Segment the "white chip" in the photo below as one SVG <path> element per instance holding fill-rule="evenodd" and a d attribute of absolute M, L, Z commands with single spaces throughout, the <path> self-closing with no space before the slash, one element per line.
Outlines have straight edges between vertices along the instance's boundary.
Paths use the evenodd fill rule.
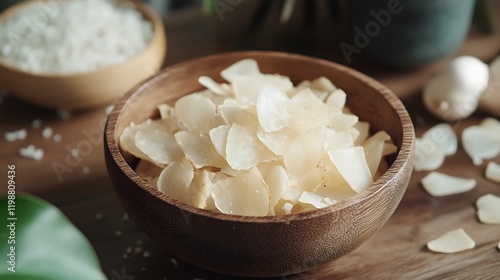
<path fill-rule="evenodd" d="M 294 139 L 298 137 L 299 132 L 287 127 L 281 129 L 277 131 L 271 132 L 265 132 L 260 126 L 257 132 L 257 136 L 262 143 L 272 152 L 277 155 L 283 155 L 285 150 L 288 146 Z"/>
<path fill-rule="evenodd" d="M 466 192 L 472 189 L 476 186 L 476 180 L 456 177 L 433 171 L 424 177 L 421 181 L 422 185 L 427 192 L 433 196 L 437 197 L 455 194 Z"/>
<path fill-rule="evenodd" d="M 452 128 L 450 124 L 444 123 L 436 125 L 431 128 L 424 133 L 421 138 L 423 139 L 427 139 L 434 142 L 438 148 L 442 150 L 446 156 L 455 154 L 457 150 L 458 144 L 458 140 L 456 135 Z"/>
<path fill-rule="evenodd" d="M 322 76 L 316 79 L 311 82 L 309 87 L 313 90 L 315 90 L 325 92 L 329 92 L 329 93 L 334 91 L 338 89 L 337 88 L 328 78 Z"/>
<path fill-rule="evenodd" d="M 312 91 L 311 89 L 304 89 L 291 98 L 291 102 L 303 109 L 304 114 L 299 121 L 301 122 L 301 126 L 306 130 L 322 126 L 328 125 L 333 119 L 337 112 L 336 112 L 319 99 Z"/>
<path fill-rule="evenodd" d="M 227 93 L 221 85 L 213 80 L 213 79 L 207 76 L 202 76 L 198 78 L 198 82 L 214 93 L 220 95 L 227 95 Z"/>
<path fill-rule="evenodd" d="M 221 125 L 219 126 L 214 128 L 209 131 L 210 140 L 214 146 L 215 149 L 219 154 L 220 155 L 225 158 L 226 156 L 226 148 L 227 138 L 229 133 L 230 127 L 229 125 Z"/>
<path fill-rule="evenodd" d="M 325 197 L 318 195 L 314 193 L 305 191 L 306 192 L 303 192 L 298 201 L 304 203 L 312 205 L 317 209 L 325 208 L 326 207 L 332 205 L 326 201 L 325 202 Z"/>
<path fill-rule="evenodd" d="M 500 197 L 496 196 L 492 194 L 486 194 L 477 199 L 476 203 L 478 219 L 485 224 L 500 224 Z"/>
<path fill-rule="evenodd" d="M 340 131 L 345 131 L 351 128 L 359 121 L 359 117 L 358 117 L 354 115 L 340 112 L 335 115 L 330 123 L 330 127 L 337 131 L 342 132 Z"/>
<path fill-rule="evenodd" d="M 318 127 L 307 132 L 299 136 L 288 145 L 283 155 L 286 170 L 290 176 L 296 179 L 299 179 L 304 176 L 316 167 L 323 155 L 326 129 L 323 127 Z"/>
<path fill-rule="evenodd" d="M 373 182 L 373 178 L 370 171 L 366 161 L 363 147 L 352 147 L 347 149 L 339 150 L 332 150 L 327 152 L 332 162 L 336 167 L 342 176 L 353 190 L 359 193 L 368 188 Z"/>
<path fill-rule="evenodd" d="M 372 176 L 374 176 L 378 169 L 384 152 L 385 142 L 391 139 L 389 135 L 384 131 L 379 131 L 374 135 L 369 138 L 363 145 L 366 161 Z"/>
<path fill-rule="evenodd" d="M 139 150 L 148 156 L 152 160 L 157 164 L 162 165 L 166 165 L 179 159 L 184 156 L 183 152 L 177 144 L 174 135 L 164 130 L 161 130 L 152 126 L 148 126 L 147 128 L 145 127 L 138 131 L 135 135 L 135 144 Z"/>
<path fill-rule="evenodd" d="M 228 164 L 235 170 L 248 170 L 255 166 L 264 159 L 271 155 L 271 153 L 258 139 L 256 135 L 252 133 L 249 129 L 236 123 L 234 123 L 231 127 L 228 133 L 226 147 L 226 159 Z"/>
<path fill-rule="evenodd" d="M 186 157 L 179 160 L 168 165 L 160 174 L 157 182 L 157 186 L 160 191 L 165 194 L 173 198 L 181 201 L 186 203 L 189 201 L 188 192 L 187 190 L 191 183 L 194 177 L 194 168 L 190 161 Z"/>
<path fill-rule="evenodd" d="M 276 87 L 283 94 L 287 91 L 293 88 L 293 84 L 288 77 L 277 75 L 262 74 L 260 75 L 240 75 L 235 77 L 233 81 L 233 85 L 234 93 L 236 100 L 246 104 L 256 104 L 257 99 L 261 94 L 265 94 L 267 87 L 272 86 Z"/>
<path fill-rule="evenodd" d="M 440 237 L 429 242 L 427 244 L 428 249 L 435 252 L 442 253 L 455 253 L 471 249 L 475 247 L 475 241 L 461 228 L 459 229 L 448 232 Z"/>
<path fill-rule="evenodd" d="M 222 71 L 221 72 L 221 76 L 227 81 L 233 83 L 236 77 L 242 75 L 246 76 L 251 75 L 257 75 L 261 74 L 259 68 L 259 67 L 256 61 L 252 59 L 243 59 L 233 64 L 227 68 Z"/>
<path fill-rule="evenodd" d="M 225 161 L 217 152 L 209 137 L 203 133 L 192 131 L 178 131 L 174 136 L 177 143 L 184 153 L 189 160 L 193 163 L 196 168 L 201 168 L 206 166 L 221 167 L 224 165 Z"/>
<path fill-rule="evenodd" d="M 272 167 L 265 173 L 261 172 L 263 176 L 265 182 L 269 189 L 270 196 L 269 201 L 270 199 L 270 207 L 273 208 L 283 196 L 288 184 L 288 176 L 283 166 L 277 165 Z"/>
<path fill-rule="evenodd" d="M 341 112 L 345 105 L 347 94 L 341 89 L 336 89 L 338 90 L 333 91 L 326 100 L 325 104 Z"/>
<path fill-rule="evenodd" d="M 426 139 L 416 138 L 415 145 L 415 151 L 414 164 L 413 169 L 416 171 L 430 171 L 438 169 L 444 162 L 445 158 L 445 154 L 432 140 Z"/>
<path fill-rule="evenodd" d="M 490 180 L 495 182 L 500 183 L 500 164 L 498 164 L 494 162 L 489 162 L 486 168 L 485 177 Z"/>
<path fill-rule="evenodd" d="M 215 117 L 216 109 L 215 104 L 207 97 L 203 96 L 199 94 L 190 94 L 192 95 L 187 95 L 179 99 L 176 103 L 174 109 L 179 121 L 188 129 L 192 131 L 209 132 L 211 120 Z"/>
<path fill-rule="evenodd" d="M 492 136 L 488 129 L 482 126 L 471 126 L 464 129 L 462 133 L 462 144 L 466 152 L 473 161 L 473 165 L 481 165 L 484 159 L 490 159 L 497 156 L 500 152 L 500 144 Z"/>
<path fill-rule="evenodd" d="M 273 132 L 281 129 L 289 125 L 290 112 L 289 111 L 289 103 L 291 103 L 287 96 L 282 92 L 280 91 L 278 87 L 270 85 L 264 88 L 259 96 L 257 100 L 256 107 L 257 114 L 260 125 L 265 132 Z"/>
<path fill-rule="evenodd" d="M 225 180 L 221 180 L 213 185 L 211 190 L 211 194 L 214 200 L 217 209 L 223 213 L 228 214 L 250 216 L 266 216 L 268 213 L 270 208 L 269 199 L 269 191 L 261 175 L 257 168 L 254 168 L 239 176 L 230 177 Z"/>
<path fill-rule="evenodd" d="M 368 122 L 360 121 L 359 121 L 353 126 L 352 131 L 357 131 L 358 133 L 356 137 L 353 137 L 354 144 L 356 145 L 360 145 L 369 137 L 370 133 L 369 134 L 370 125 Z"/>

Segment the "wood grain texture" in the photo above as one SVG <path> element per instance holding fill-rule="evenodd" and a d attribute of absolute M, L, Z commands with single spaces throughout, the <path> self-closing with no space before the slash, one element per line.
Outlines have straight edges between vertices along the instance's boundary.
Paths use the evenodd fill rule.
<path fill-rule="evenodd" d="M 20 98 L 33 103 L 51 108 L 80 109 L 99 106 L 110 102 L 123 95 L 127 90 L 140 81 L 149 77 L 161 67 L 165 58 L 166 46 L 166 39 L 161 17 L 146 5 L 140 2 L 133 2 L 136 7 L 153 25 L 154 35 L 150 43 L 141 52 L 122 63 L 94 71 L 69 75 L 61 74 L 34 74 L 23 70 L 6 62 L 0 56 L 0 83 L 14 95 Z M 8 19 L 18 11 L 29 5 L 34 5 L 43 0 L 23 2 L 8 9 L 0 15 L 0 23 Z"/>
<path fill-rule="evenodd" d="M 208 280 L 249 280 L 255 278 L 239 278 L 211 272 L 175 258 L 151 238 L 127 217 L 113 189 L 105 167 L 102 136 L 105 118 L 104 106 L 91 110 L 75 112 L 69 121 L 60 120 L 54 111 L 24 103 L 12 97 L 6 97 L 0 106 L 0 134 L 26 127 L 28 134 L 27 139 L 10 143 L 0 140 L 0 170 L 6 170 L 6 164 L 15 164 L 17 168 L 16 184 L 18 192 L 29 192 L 46 199 L 58 206 L 89 239 L 97 252 L 104 272 L 111 279 L 123 273 L 138 280 L 161 279 L 192 280 L 196 278 Z M 428 172 L 413 173 L 408 188 L 395 212 L 382 228 L 364 244 L 346 256 L 306 273 L 269 279 L 275 280 L 390 279 L 497 279 L 500 274 L 500 252 L 496 247 L 500 239 L 500 227 L 480 224 L 475 215 L 474 201 L 483 194 L 490 193 L 500 196 L 500 185 L 484 179 L 485 165 L 475 167 L 460 145 L 457 154 L 447 158 L 439 171 L 457 176 L 474 178 L 479 182 L 475 189 L 467 193 L 434 199 L 424 191 L 419 182 Z M 244 6 L 257 1 L 247 1 L 232 13 L 227 13 L 224 21 L 203 16 L 198 10 L 186 10 L 169 15 L 165 21 L 165 28 L 170 42 L 166 66 L 196 57 L 227 51 L 251 49 L 273 49 L 310 55 L 345 63 L 337 45 L 345 39 L 335 26 L 300 32 L 293 27 L 269 26 L 257 33 L 241 32 L 245 26 L 239 20 L 242 16 L 248 18 L 252 10 Z M 420 91 L 427 78 L 442 67 L 451 57 L 430 65 L 410 71 L 396 71 L 382 68 L 356 56 L 350 66 L 375 78 L 402 98 L 413 120 L 417 136 L 438 122 L 427 113 L 420 100 Z M 425 246 L 428 241 L 447 231 L 462 227 L 476 240 L 477 245 L 475 249 L 452 255 L 437 254 L 428 251 Z M 472 33 L 457 54 L 475 55 L 487 63 L 498 53 L 500 42 L 498 37 Z M 20 157 L 17 150 L 32 143 L 46 151 L 43 160 L 36 161 Z M 479 122 L 488 115 L 478 112 L 466 121 L 452 124 L 458 134 L 466 127 Z M 63 137 L 60 143 L 41 137 L 41 131 L 48 125 Z M 81 147 L 88 142 L 93 149 L 84 156 L 72 158 L 67 148 Z M 68 169 L 58 177 L 53 168 L 54 163 L 65 165 Z M 42 120 L 42 128 L 31 128 L 30 124 L 36 117 Z M 89 174 L 83 172 L 84 167 L 91 169 Z M 500 163 L 500 156 L 490 160 Z M 95 139 L 88 135 L 101 135 Z"/>
<path fill-rule="evenodd" d="M 162 70 L 159 74 L 132 90 L 117 102 L 109 117 L 105 134 L 105 158 L 112 182 L 119 197 L 125 208 L 138 225 L 174 255 L 189 262 L 216 272 L 234 275 L 263 277 L 287 275 L 307 271 L 349 253 L 367 240 L 380 229 L 394 211 L 402 197 L 410 180 L 414 149 L 414 131 L 410 117 L 400 100 L 388 89 L 374 80 L 352 69 L 327 61 L 299 55 L 275 52 L 234 52 L 195 59 Z M 129 155 L 118 148 L 118 140 L 124 128 L 132 122 L 139 123 L 155 115 L 159 104 L 167 102 L 171 104 L 181 96 L 202 90 L 197 81 L 198 77 L 206 75 L 222 82 L 219 72 L 238 61 L 249 58 L 256 60 L 262 73 L 278 73 L 289 77 L 296 84 L 303 80 L 311 80 L 324 75 L 347 93 L 347 106 L 362 120 L 369 122 L 373 131 L 384 130 L 390 134 L 399 150 L 388 171 L 368 189 L 353 198 L 320 210 L 286 216 L 268 217 L 247 217 L 226 215 L 198 209 L 161 194 L 156 187 L 148 184 L 133 172 L 135 162 Z"/>

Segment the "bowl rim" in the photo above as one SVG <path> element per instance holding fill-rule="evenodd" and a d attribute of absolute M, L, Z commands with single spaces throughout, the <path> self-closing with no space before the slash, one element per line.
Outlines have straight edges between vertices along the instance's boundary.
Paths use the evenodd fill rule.
<path fill-rule="evenodd" d="M 165 37 L 165 32 L 161 16 L 149 6 L 141 1 L 133 0 L 114 0 L 113 2 L 124 5 L 131 5 L 148 21 L 152 24 L 153 31 L 153 35 L 145 47 L 140 51 L 132 56 L 121 62 L 85 72 L 71 72 L 67 73 L 47 72 L 33 72 L 25 70 L 8 62 L 0 54 L 0 67 L 17 74 L 45 78 L 60 78 L 83 77 L 89 75 L 99 75 L 99 74 L 114 70 L 135 59 L 147 51 L 155 45 L 155 41 L 162 40 L 162 37 Z M 33 1 L 24 1 L 13 5 L 0 13 L 0 25 L 14 16 L 23 9 L 31 5 L 35 5 L 40 3 L 54 1 L 59 5 L 68 0 L 35 0 Z"/>
<path fill-rule="evenodd" d="M 147 193 L 166 203 L 189 213 L 219 220 L 248 223 L 287 223 L 322 216 L 348 207 L 371 198 L 400 177 L 406 166 L 412 164 L 411 160 L 413 156 L 415 136 L 413 124 L 408 112 L 400 99 L 389 89 L 377 81 L 349 67 L 327 60 L 304 55 L 273 51 L 235 51 L 215 54 L 192 59 L 166 67 L 156 74 L 130 90 L 116 102 L 112 111 L 108 116 L 105 127 L 104 144 L 114 162 L 127 177 L 132 180 L 135 186 L 143 189 Z M 399 117 L 402 129 L 402 141 L 395 160 L 388 170 L 367 189 L 350 198 L 321 209 L 279 216 L 246 216 L 225 214 L 195 207 L 168 196 L 162 193 L 139 176 L 135 172 L 125 160 L 115 140 L 115 134 L 116 124 L 122 110 L 130 101 L 133 96 L 146 92 L 148 87 L 153 86 L 165 76 L 176 69 L 224 57 L 238 56 L 242 59 L 249 55 L 256 56 L 290 58 L 294 60 L 304 60 L 335 68 L 339 71 L 346 72 L 362 83 L 378 92 L 390 105 Z"/>

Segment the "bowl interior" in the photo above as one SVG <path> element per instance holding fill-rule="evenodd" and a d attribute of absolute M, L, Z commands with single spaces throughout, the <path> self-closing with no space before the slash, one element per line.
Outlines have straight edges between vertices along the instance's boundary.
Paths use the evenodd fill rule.
<path fill-rule="evenodd" d="M 115 147 L 123 129 L 132 122 L 139 123 L 149 118 L 158 118 L 157 104 L 166 102 L 172 104 L 180 97 L 204 89 L 197 81 L 198 77 L 204 75 L 208 76 L 219 82 L 224 82 L 220 75 L 221 71 L 233 63 L 245 58 L 251 58 L 257 61 L 262 73 L 276 73 L 289 76 L 295 85 L 306 79 L 310 80 L 323 76 L 327 77 L 338 87 L 344 90 L 347 94 L 347 105 L 362 120 L 370 123 L 372 133 L 381 130 L 388 132 L 399 149 L 398 153 L 388 158 L 388 162 L 391 167 L 377 182 L 366 191 L 356 196 L 356 200 L 368 197 L 384 185 L 398 172 L 400 167 L 408 163 L 413 140 L 413 127 L 410 119 L 403 105 L 395 95 L 382 85 L 368 77 L 351 69 L 328 61 L 297 55 L 273 52 L 254 52 L 250 51 L 229 53 L 200 58 L 176 65 L 165 69 L 142 85 L 129 92 L 116 106 L 110 117 L 113 121 L 108 123 L 108 130 L 111 134 L 108 138 L 108 143 Z M 121 150 L 119 154 L 115 155 L 115 160 L 125 159 L 128 165 L 126 172 L 135 177 L 137 183 L 143 188 L 169 202 L 173 201 L 163 196 L 153 187 L 148 185 L 133 172 L 138 160 L 133 156 Z M 197 209 L 181 203 L 181 207 L 191 211 L 222 217 L 218 213 Z M 324 208 L 333 211 L 354 202 L 349 200 Z M 281 219 L 274 217 L 262 217 L 263 219 Z"/>

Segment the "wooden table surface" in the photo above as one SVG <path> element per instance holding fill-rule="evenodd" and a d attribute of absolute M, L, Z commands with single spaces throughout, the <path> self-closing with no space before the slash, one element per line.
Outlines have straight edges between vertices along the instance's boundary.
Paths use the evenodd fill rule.
<path fill-rule="evenodd" d="M 238 279 L 203 270 L 176 259 L 155 243 L 128 218 L 113 191 L 106 170 L 103 157 L 102 126 L 106 118 L 105 106 L 81 112 L 74 112 L 69 120 L 61 120 L 54 110 L 45 109 L 22 102 L 7 96 L 0 106 L 0 134 L 26 127 L 28 134 L 27 139 L 10 143 L 0 139 L 0 165 L 5 172 L 7 164 L 15 164 L 17 168 L 17 191 L 35 194 L 58 206 L 88 238 L 98 254 L 104 273 L 111 279 Z M 477 220 L 474 202 L 480 196 L 487 193 L 500 195 L 500 185 L 483 179 L 485 164 L 474 167 L 460 145 L 456 154 L 447 158 L 439 171 L 453 175 L 478 179 L 476 188 L 466 193 L 439 198 L 432 197 L 425 192 L 418 181 L 428 172 L 414 173 L 402 202 L 385 226 L 370 240 L 352 253 L 336 261 L 304 274 L 288 276 L 276 279 L 436 279 L 440 278 L 459 279 L 498 279 L 500 275 L 500 250 L 496 247 L 500 240 L 500 226 L 484 225 Z M 191 58 L 218 52 L 247 49 L 265 49 L 295 52 L 328 59 L 347 64 L 338 48 L 340 38 L 329 40 L 322 29 L 318 28 L 311 32 L 291 33 L 292 27 L 280 27 L 241 32 L 243 24 L 236 23 L 237 13 L 229 13 L 223 20 L 203 17 L 196 10 L 185 10 L 165 18 L 168 46 L 166 66 Z M 424 110 L 420 100 L 422 86 L 431 74 L 444 65 L 447 59 L 419 69 L 401 71 L 386 69 L 357 57 L 350 66 L 371 75 L 392 89 L 406 104 L 414 121 L 418 136 L 437 122 Z M 437 254 L 426 249 L 426 242 L 444 233 L 459 228 L 464 228 L 476 242 L 476 248 L 456 254 Z M 499 52 L 500 40 L 490 35 L 471 35 L 457 54 L 474 55 L 488 62 Z M 17 150 L 30 144 L 45 150 L 43 160 L 37 161 L 20 157 Z M 467 120 L 452 124 L 459 136 L 464 127 L 477 123 L 487 115 L 477 114 Z M 41 130 L 48 126 L 63 137 L 60 143 L 42 137 Z M 36 129 L 31 127 L 31 121 L 41 118 L 42 126 Z M 81 148 L 80 157 L 72 157 L 70 149 Z M 59 174 L 53 168 L 57 166 L 66 166 Z M 276 28 L 282 28 L 280 35 L 276 35 Z M 499 156 L 493 161 L 500 162 Z"/>

